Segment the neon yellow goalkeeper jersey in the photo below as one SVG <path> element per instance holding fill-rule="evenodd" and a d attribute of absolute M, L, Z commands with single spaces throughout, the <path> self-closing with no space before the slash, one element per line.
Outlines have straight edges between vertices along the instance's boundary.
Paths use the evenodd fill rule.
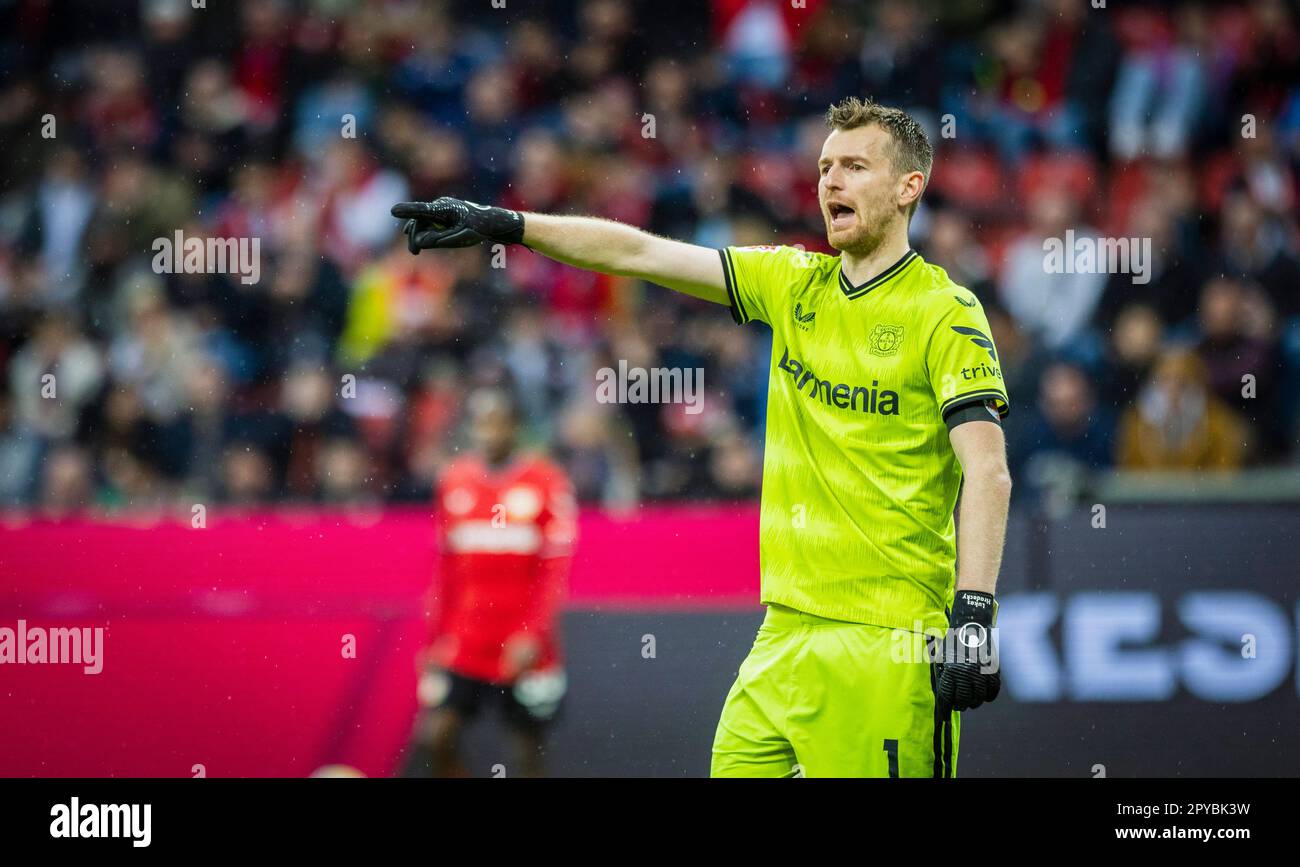
<path fill-rule="evenodd" d="M 761 599 L 827 618 L 912 630 L 945 629 L 954 589 L 956 549 L 954 511 L 963 472 L 949 442 L 947 423 L 955 412 L 1007 416 L 1009 403 L 986 316 L 976 297 L 912 250 L 870 282 L 855 286 L 841 273 L 841 258 L 784 247 L 731 247 L 721 250 L 732 314 L 738 323 L 761 320 L 773 329 L 760 526 Z"/>

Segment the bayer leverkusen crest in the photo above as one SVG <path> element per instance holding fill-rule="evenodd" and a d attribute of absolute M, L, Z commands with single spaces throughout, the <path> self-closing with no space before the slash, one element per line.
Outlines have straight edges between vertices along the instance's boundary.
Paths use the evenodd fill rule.
<path fill-rule="evenodd" d="M 897 353 L 902 343 L 904 331 L 903 326 L 895 325 L 876 324 L 869 338 L 869 348 L 873 354 L 884 357 L 891 356 Z"/>

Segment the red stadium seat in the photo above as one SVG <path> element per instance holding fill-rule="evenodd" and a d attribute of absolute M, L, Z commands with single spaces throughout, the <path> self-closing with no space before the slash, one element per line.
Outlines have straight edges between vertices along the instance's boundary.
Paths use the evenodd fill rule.
<path fill-rule="evenodd" d="M 1174 27 L 1169 15 L 1165 10 L 1146 8 L 1119 8 L 1114 11 L 1114 33 L 1126 52 L 1131 52 L 1145 49 L 1168 42 L 1173 37 Z"/>
<path fill-rule="evenodd" d="M 1102 172 L 1096 162 L 1087 154 L 1072 152 L 1061 152 L 1031 156 L 1016 168 L 1018 202 L 1023 204 L 1030 201 L 1043 189 L 1064 189 L 1071 193 L 1083 206 L 1084 213 L 1091 213 L 1096 193 L 1101 186 Z"/>
<path fill-rule="evenodd" d="M 1146 195 L 1152 184 L 1150 167 L 1145 161 L 1137 160 L 1112 166 L 1107 185 L 1106 206 L 1104 212 L 1100 214 L 1102 230 L 1110 234 L 1122 233 L 1136 203 Z"/>
<path fill-rule="evenodd" d="M 971 149 L 949 150 L 943 153 L 939 170 L 934 173 L 932 184 L 934 191 L 957 206 L 984 213 L 995 213 L 1002 210 L 1007 191 L 1000 163 L 995 155 L 987 151 Z"/>
<path fill-rule="evenodd" d="M 1205 212 L 1213 214 L 1218 212 L 1222 206 L 1228 187 L 1241 172 L 1240 161 L 1235 153 L 1228 151 L 1222 151 L 1207 158 L 1198 169 L 1198 199 Z"/>

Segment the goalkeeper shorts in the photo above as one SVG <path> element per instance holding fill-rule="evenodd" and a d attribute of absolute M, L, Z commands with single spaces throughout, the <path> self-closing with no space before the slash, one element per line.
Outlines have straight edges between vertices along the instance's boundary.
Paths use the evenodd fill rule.
<path fill-rule="evenodd" d="M 712 777 L 954 777 L 960 730 L 960 713 L 936 711 L 937 666 L 931 663 L 934 638 L 915 632 L 827 619 L 772 603 L 726 700 L 712 745 Z"/>

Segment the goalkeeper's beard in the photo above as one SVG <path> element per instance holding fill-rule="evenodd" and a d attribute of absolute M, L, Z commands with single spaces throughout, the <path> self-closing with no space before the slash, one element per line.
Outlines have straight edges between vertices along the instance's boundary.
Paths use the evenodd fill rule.
<path fill-rule="evenodd" d="M 832 248 L 857 258 L 869 257 L 885 243 L 896 229 L 890 218 L 899 219 L 898 213 L 891 214 L 885 208 L 875 213 L 860 215 L 856 227 L 851 231 L 833 237 L 829 215 L 826 215 L 827 237 L 828 243 Z"/>

